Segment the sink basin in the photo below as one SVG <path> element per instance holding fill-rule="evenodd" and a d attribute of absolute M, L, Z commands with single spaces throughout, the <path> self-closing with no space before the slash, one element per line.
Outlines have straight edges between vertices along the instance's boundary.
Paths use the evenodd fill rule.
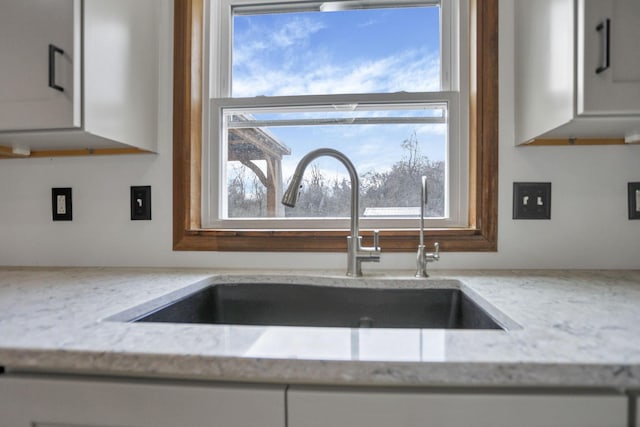
<path fill-rule="evenodd" d="M 333 327 L 362 328 L 367 327 L 382 328 L 493 329 L 504 329 L 494 318 L 463 291 L 455 288 L 395 289 L 362 288 L 287 284 L 232 283 L 211 285 L 128 320 L 138 322 L 202 323 L 209 324 Z"/>

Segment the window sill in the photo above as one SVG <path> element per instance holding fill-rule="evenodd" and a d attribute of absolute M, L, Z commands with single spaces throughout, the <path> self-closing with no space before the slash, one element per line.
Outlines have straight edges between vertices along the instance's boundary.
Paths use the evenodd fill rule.
<path fill-rule="evenodd" d="M 183 251 L 236 251 L 259 252 L 346 252 L 348 230 L 319 230 L 289 231 L 192 229 L 185 231 L 180 240 L 175 242 L 174 250 Z M 432 247 L 435 242 L 439 242 L 442 251 L 496 251 L 496 242 L 482 234 L 478 229 L 431 229 L 426 231 L 425 242 L 426 247 Z M 380 230 L 380 242 L 383 252 L 412 252 L 417 250 L 419 239 L 418 230 L 396 230 L 390 231 Z M 372 231 L 361 232 L 365 245 L 373 245 Z"/>

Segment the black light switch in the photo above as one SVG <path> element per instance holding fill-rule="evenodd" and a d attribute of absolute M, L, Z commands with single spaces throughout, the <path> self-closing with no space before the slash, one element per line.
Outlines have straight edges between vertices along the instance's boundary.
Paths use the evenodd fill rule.
<path fill-rule="evenodd" d="M 151 186 L 131 186 L 131 220 L 151 220 Z"/>
<path fill-rule="evenodd" d="M 52 188 L 52 217 L 53 221 L 72 221 L 72 188 Z"/>
<path fill-rule="evenodd" d="M 632 220 L 640 219 L 640 182 L 628 182 L 628 207 L 629 219 Z"/>
<path fill-rule="evenodd" d="M 513 193 L 513 219 L 551 219 L 551 183 L 536 183 L 514 182 Z"/>

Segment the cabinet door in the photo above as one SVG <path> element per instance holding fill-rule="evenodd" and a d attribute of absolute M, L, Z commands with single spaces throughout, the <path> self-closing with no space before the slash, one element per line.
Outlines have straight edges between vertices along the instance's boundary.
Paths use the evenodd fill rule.
<path fill-rule="evenodd" d="M 622 115 L 633 114 L 640 114 L 640 49 L 637 44 L 640 39 L 640 0 L 580 0 L 578 10 L 578 67 L 578 96 L 577 102 L 578 114 L 618 114 Z"/>
<path fill-rule="evenodd" d="M 0 0 L 0 130 L 24 130 L 69 128 L 80 125 L 80 77 L 81 51 L 80 47 L 81 25 L 81 7 L 80 0 Z"/>
<path fill-rule="evenodd" d="M 246 387 L 204 384 L 200 385 L 186 384 L 169 384 L 162 382 L 51 379 L 0 376 L 0 427 L 180 427 L 284 427 L 284 387 Z"/>
<path fill-rule="evenodd" d="M 344 391 L 291 387 L 288 392 L 288 427 L 458 427 L 462 426 L 485 427 L 627 427 L 627 399 L 623 396 L 590 396 L 515 394 L 461 394 L 381 391 Z"/>

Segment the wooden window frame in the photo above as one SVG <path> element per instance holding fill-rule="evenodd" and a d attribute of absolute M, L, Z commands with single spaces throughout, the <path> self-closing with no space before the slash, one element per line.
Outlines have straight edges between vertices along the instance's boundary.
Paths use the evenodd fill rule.
<path fill-rule="evenodd" d="M 173 153 L 173 249 L 179 251 L 198 251 L 345 252 L 349 230 L 262 230 L 204 229 L 200 226 L 201 210 L 201 161 L 203 94 L 202 88 L 203 50 L 203 0 L 174 0 Z M 438 240 L 442 251 L 481 252 L 497 251 L 498 197 L 498 0 L 470 0 L 470 33 L 477 36 L 471 38 L 470 77 L 469 169 L 470 183 L 469 192 L 470 226 L 465 228 L 429 228 L 424 241 L 428 247 Z M 418 239 L 417 229 L 405 230 L 381 230 L 380 238 L 384 252 L 413 252 L 417 249 Z M 371 233 L 363 232 L 364 240 L 371 240 Z"/>

